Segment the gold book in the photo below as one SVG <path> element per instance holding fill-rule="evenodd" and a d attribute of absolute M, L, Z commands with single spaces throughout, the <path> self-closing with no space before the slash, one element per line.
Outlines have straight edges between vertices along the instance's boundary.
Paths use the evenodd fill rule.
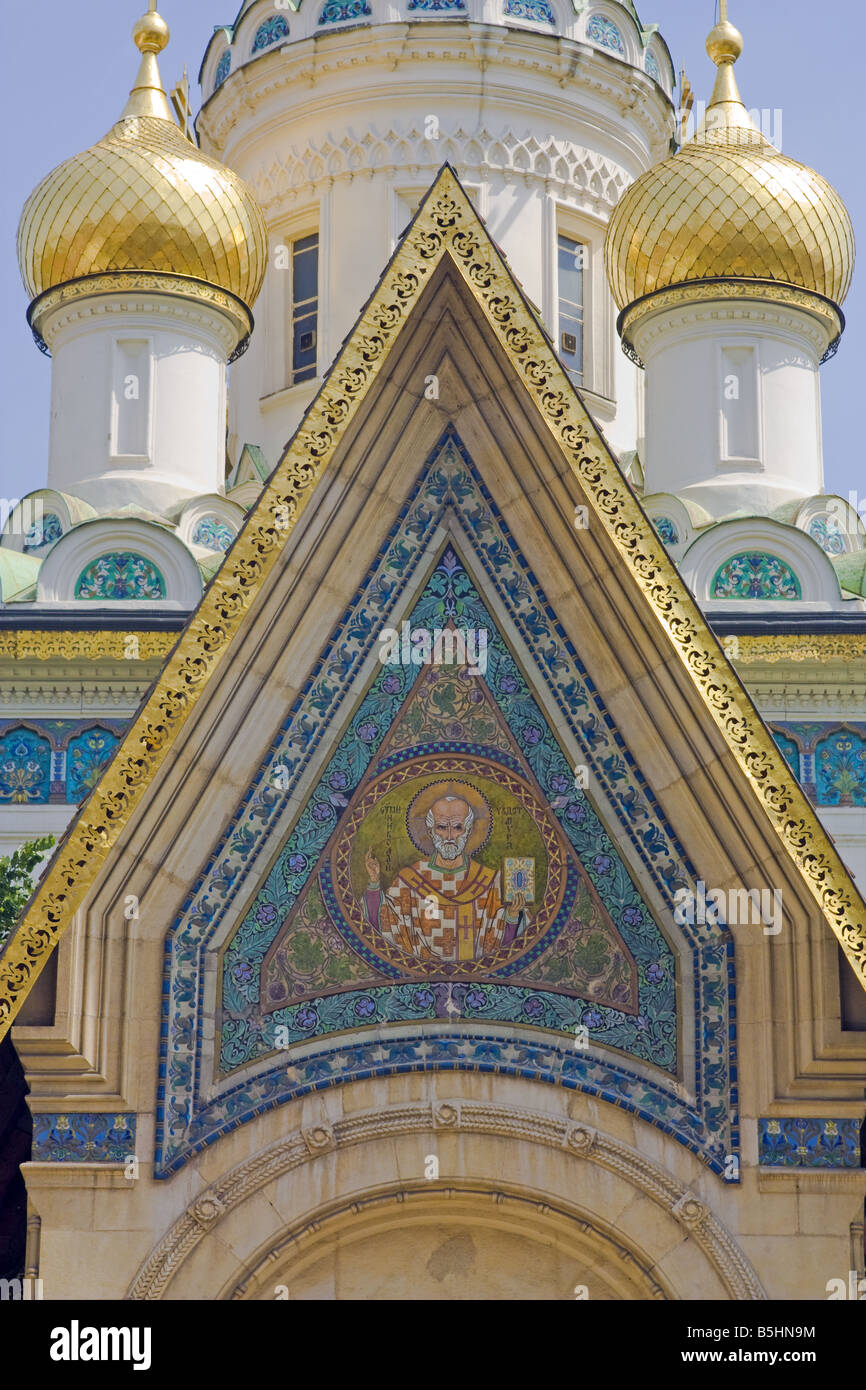
<path fill-rule="evenodd" d="M 534 902 L 535 892 L 535 862 L 533 857 L 507 857 L 504 861 L 504 903 L 511 903 L 517 893 L 522 893 L 526 902 L 530 903 Z"/>

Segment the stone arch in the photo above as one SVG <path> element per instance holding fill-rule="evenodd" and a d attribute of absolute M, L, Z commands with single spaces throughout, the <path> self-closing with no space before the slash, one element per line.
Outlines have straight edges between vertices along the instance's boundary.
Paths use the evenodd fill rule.
<path fill-rule="evenodd" d="M 141 519 L 126 517 L 102 517 L 76 525 L 53 546 L 39 571 L 38 598 L 41 603 L 83 607 L 88 602 L 77 593 L 78 581 L 87 568 L 103 556 L 119 553 L 139 557 L 157 572 L 164 587 L 164 597 L 152 597 L 147 600 L 151 607 L 192 610 L 201 598 L 202 582 L 196 562 L 185 544 L 161 525 Z M 125 607 L 130 600 L 102 599 L 102 607 Z"/>
<path fill-rule="evenodd" d="M 674 1296 L 667 1281 L 659 1281 L 632 1251 L 599 1223 L 582 1219 L 578 1208 L 547 1201 L 542 1195 L 496 1185 L 455 1184 L 437 1191 L 424 1184 L 399 1185 L 352 1202 L 336 1203 L 285 1233 L 277 1243 L 266 1248 L 241 1280 L 231 1280 L 219 1296 L 224 1300 L 256 1301 L 284 1297 L 368 1298 L 373 1288 L 378 1299 L 512 1299 L 516 1296 L 533 1299 L 666 1300 Z"/>
<path fill-rule="evenodd" d="M 721 567 L 744 554 L 766 555 L 779 566 L 783 566 L 794 575 L 802 596 L 789 601 L 809 603 L 830 610 L 844 607 L 837 577 L 829 558 L 816 542 L 795 527 L 767 518 L 744 518 L 721 522 L 701 532 L 686 550 L 680 565 L 682 575 L 699 602 L 762 603 L 767 599 L 720 599 L 714 596 L 714 582 Z"/>
<path fill-rule="evenodd" d="M 428 1223 L 449 1224 L 444 1205 L 452 1193 L 472 1194 L 477 1218 L 478 1203 L 531 1203 L 552 1216 L 563 1249 L 581 1240 L 614 1261 L 601 1281 L 636 1280 L 654 1297 L 708 1297 L 718 1299 L 760 1299 L 766 1296 L 750 1263 L 710 1207 L 655 1161 L 601 1130 L 562 1115 L 472 1098 L 477 1079 L 450 1078 L 461 1098 L 418 1103 L 407 1100 L 368 1110 L 348 1110 L 339 1117 L 299 1128 L 227 1171 L 194 1198 L 147 1257 L 126 1295 L 130 1299 L 245 1297 L 250 1287 L 261 1291 L 263 1277 L 287 1262 L 324 1224 L 365 1210 L 380 1211 L 382 1230 L 393 1220 L 393 1203 L 414 1203 Z M 424 1166 L 430 1153 L 440 1157 L 439 1206 L 431 1209 Z"/>

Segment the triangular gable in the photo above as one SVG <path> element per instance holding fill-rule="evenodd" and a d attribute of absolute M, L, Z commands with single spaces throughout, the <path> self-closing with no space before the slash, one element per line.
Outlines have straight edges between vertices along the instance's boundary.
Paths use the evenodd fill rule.
<path fill-rule="evenodd" d="M 620 556 L 615 580 L 640 597 L 645 617 L 683 668 L 752 792 L 755 804 L 769 821 L 866 989 L 866 907 L 814 812 L 654 532 L 510 272 L 449 167 L 443 167 L 286 452 L 101 781 L 62 841 L 21 922 L 0 959 L 0 1035 L 5 1034 L 57 941 L 82 903 L 174 742 L 225 659 L 323 473 L 360 418 L 362 409 L 414 307 L 445 260 L 459 277 L 510 364 L 537 418 L 585 497 L 592 523 L 601 525 Z"/>
<path fill-rule="evenodd" d="M 226 482 L 227 493 L 246 483 L 260 484 L 266 481 L 270 472 L 264 453 L 258 445 L 244 444 L 238 463 L 231 471 Z"/>
<path fill-rule="evenodd" d="M 451 428 L 426 459 L 366 573 L 356 564 L 358 587 L 328 634 L 315 632 L 317 660 L 258 764 L 245 757 L 231 818 L 215 841 L 201 824 L 201 872 L 177 910 L 148 904 L 146 916 L 171 924 L 162 941 L 163 975 L 156 1151 L 156 1175 L 166 1178 L 219 1136 L 302 1094 L 390 1069 L 492 1068 L 595 1094 L 663 1129 L 719 1171 L 737 1145 L 737 1099 L 731 1076 L 736 1018 L 730 935 L 722 924 L 685 921 L 675 934 L 677 960 L 660 924 L 675 917 L 677 889 L 695 881 L 695 873 L 477 468 Z M 485 824 L 472 844 L 461 940 L 455 950 L 455 914 L 418 855 L 429 843 L 423 815 L 412 811 L 432 790 L 470 797 Z M 500 900 L 511 854 L 533 861 L 530 920 L 487 941 L 490 916 L 469 906 L 488 895 L 475 870 L 485 867 Z M 474 678 L 442 642 L 441 664 L 405 664 L 404 621 L 423 658 L 425 639 L 460 620 L 463 631 L 487 638 Z M 382 919 L 381 894 L 366 895 L 365 849 L 381 855 L 380 874 L 393 890 L 398 873 L 409 891 L 402 931 Z M 348 1050 L 339 1037 L 349 1026 L 368 1035 Z M 215 1027 L 190 1026 L 194 1008 L 202 1005 Z M 677 976 L 690 1002 L 677 1010 Z M 691 1032 L 701 1043 L 693 1056 L 685 1042 Z"/>
<path fill-rule="evenodd" d="M 650 969 L 663 954 L 671 974 L 670 954 L 632 887 L 627 903 L 610 896 L 615 880 L 622 895 L 627 876 L 612 874 L 619 857 L 573 774 L 454 546 L 448 542 L 412 615 L 394 633 L 395 650 L 375 679 L 366 700 L 380 715 L 389 698 L 398 709 L 386 732 L 369 722 L 370 743 L 358 740 L 356 718 L 336 747 L 318 793 L 282 851 L 283 863 L 295 857 L 309 869 L 309 848 L 319 809 L 320 838 L 331 830 L 330 813 L 339 817 L 340 832 L 332 848 L 324 847 L 302 887 L 289 894 L 279 860 L 249 911 L 257 959 L 264 955 L 256 913 L 281 921 L 262 963 L 262 1004 L 266 1013 L 316 997 L 328 983 L 326 971 L 308 968 L 312 954 L 339 964 L 335 977 L 374 987 L 405 974 L 428 980 L 431 964 L 445 979 L 464 984 L 495 972 L 532 990 L 537 984 L 636 1017 L 639 1011 L 637 963 L 612 918 L 615 912 L 637 927 L 638 948 Z M 495 891 L 503 901 L 511 890 L 501 880 L 500 865 L 518 836 L 530 850 L 528 889 L 531 919 L 513 935 L 484 942 L 469 913 L 464 942 L 455 941 L 447 888 L 440 891 L 424 868 L 414 873 L 436 898 L 428 928 L 423 913 L 411 937 L 384 931 L 377 912 L 371 923 L 363 896 L 365 848 L 381 851 L 389 882 L 400 868 L 422 858 L 427 839 L 422 823 L 414 831 L 405 814 L 406 797 L 439 785 L 450 794 L 472 796 L 487 818 L 486 833 L 476 815 L 479 844 L 467 847 L 479 865 L 500 875 Z M 468 620 L 485 636 L 481 666 L 447 660 Z M 366 773 L 352 792 L 347 767 L 359 746 L 371 755 Z M 225 963 L 223 977 L 230 980 L 234 960 L 249 960 L 250 948 L 237 937 Z M 331 902 L 343 928 L 337 950 L 321 903 Z M 442 662 L 424 665 L 426 633 L 440 643 Z M 555 1020 L 559 1028 L 579 1025 L 582 1008 Z M 462 628 L 446 612 L 458 588 Z M 513 710 L 522 736 L 510 730 L 507 717 Z M 495 806 L 501 802 L 506 811 L 497 824 Z M 457 455 L 453 445 L 441 473 Z M 669 1047 L 661 1064 L 675 1061 Z M 450 738 L 448 753 L 443 752 L 442 735 Z"/>

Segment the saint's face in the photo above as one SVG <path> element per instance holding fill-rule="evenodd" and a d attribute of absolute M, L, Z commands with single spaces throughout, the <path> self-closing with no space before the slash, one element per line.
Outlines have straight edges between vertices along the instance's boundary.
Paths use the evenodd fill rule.
<path fill-rule="evenodd" d="M 462 851 L 468 837 L 466 821 L 470 809 L 467 803 L 458 799 L 452 800 L 442 799 L 432 804 L 433 822 L 431 833 L 434 848 L 438 854 L 447 859 L 456 858 Z"/>

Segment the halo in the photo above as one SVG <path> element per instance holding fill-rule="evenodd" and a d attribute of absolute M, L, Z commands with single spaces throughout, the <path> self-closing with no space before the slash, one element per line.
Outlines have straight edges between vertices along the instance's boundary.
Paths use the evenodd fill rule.
<path fill-rule="evenodd" d="M 460 780 L 440 779 L 428 784 L 417 793 L 410 803 L 406 815 L 407 832 L 414 846 L 425 856 L 431 852 L 430 833 L 426 826 L 426 815 L 436 801 L 448 796 L 459 797 L 470 806 L 475 816 L 464 853 L 471 854 L 483 847 L 489 837 L 492 826 L 492 815 L 490 807 L 482 792 L 473 783 Z"/>

